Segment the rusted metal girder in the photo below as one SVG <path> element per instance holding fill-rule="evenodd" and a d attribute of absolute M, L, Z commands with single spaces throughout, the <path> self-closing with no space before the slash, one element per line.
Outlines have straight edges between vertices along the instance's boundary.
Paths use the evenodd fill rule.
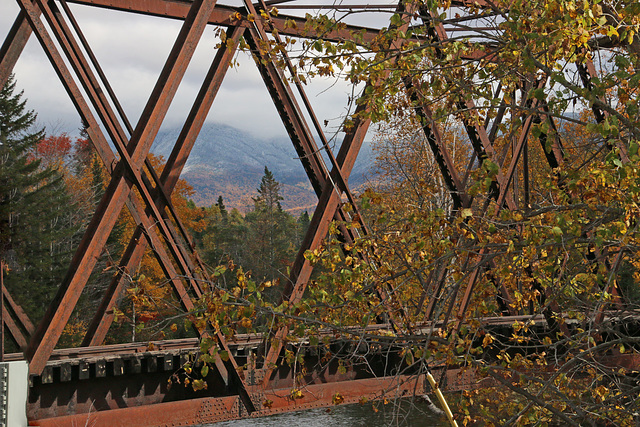
<path fill-rule="evenodd" d="M 125 166 L 121 160 L 113 171 L 113 177 L 86 232 L 82 242 L 72 262 L 72 266 L 59 291 L 32 339 L 26 353 L 30 361 L 30 371 L 36 373 L 42 370 L 66 323 L 93 267 L 120 212 L 126 201 L 131 187 L 124 178 Z M 196 0 L 193 4 L 167 61 L 131 139 L 126 149 L 131 155 L 132 164 L 140 168 L 148 152 L 180 82 L 215 4 L 214 0 Z M 21 7 L 29 13 L 33 29 L 39 19 L 26 0 L 21 0 Z"/>
<path fill-rule="evenodd" d="M 103 92 L 99 90 L 99 84 L 82 53 L 72 34 L 54 4 L 50 7 L 42 2 L 41 7 L 53 31 L 71 63 L 83 86 L 88 93 L 90 99 L 110 137 L 114 142 L 120 157 L 128 169 L 128 176 L 136 186 L 147 206 L 144 212 L 140 211 L 131 213 L 145 230 L 151 230 L 155 222 L 161 232 L 172 255 L 179 265 L 182 272 L 188 279 L 192 288 L 198 288 L 198 284 L 191 273 L 194 269 L 189 267 L 186 254 L 180 250 L 181 246 L 177 243 L 175 234 L 169 228 L 169 222 L 160 212 L 160 208 L 153 202 L 151 194 L 154 190 L 144 174 L 137 170 L 133 165 L 126 149 L 127 137 L 114 112 L 110 106 Z M 162 186 L 156 183 L 155 194 L 159 194 L 161 199 L 164 203 L 162 207 L 169 207 L 173 213 L 177 223 L 182 224 L 175 214 L 169 197 L 164 191 Z M 147 235 L 158 255 L 158 250 L 161 245 L 151 231 Z M 148 159 L 144 159 L 147 170 L 155 177 L 153 168 Z M 166 276 L 171 280 L 178 276 L 174 274 Z M 167 264 L 161 258 L 160 265 Z M 119 105 L 116 97 L 115 102 Z M 183 293 L 178 291 L 179 296 Z"/>
<path fill-rule="evenodd" d="M 578 72 L 584 86 L 588 91 L 592 91 L 593 87 L 592 79 L 597 77 L 598 73 L 592 60 L 588 59 L 583 63 L 578 63 L 576 64 Z M 602 123 L 609 117 L 609 113 L 601 108 L 595 103 L 592 103 L 592 110 L 597 123 Z M 628 151 L 626 146 L 620 141 L 616 145 L 621 161 L 625 163 L 629 162 Z M 596 98 L 605 105 L 610 104 L 602 97 L 600 96 Z"/>
<path fill-rule="evenodd" d="M 175 146 L 170 155 L 160 178 L 160 182 L 164 185 L 165 191 L 170 194 L 177 183 L 191 150 L 218 91 L 244 29 L 240 27 L 236 27 L 229 31 L 228 39 L 232 42 L 232 46 L 224 45 L 218 52 L 206 76 L 199 93 Z M 116 307 L 117 301 L 122 292 L 123 284 L 123 274 L 114 279 L 105 293 L 101 304 L 89 327 L 82 344 L 92 346 L 101 344 L 104 339 L 113 320 L 112 310 Z M 142 231 L 137 228 L 125 253 L 121 266 L 125 271 L 133 271 L 140 262 L 144 253 L 145 247 L 144 243 L 137 241 L 141 236 Z"/>
<path fill-rule="evenodd" d="M 323 188 L 306 234 L 295 260 L 291 272 L 290 281 L 285 284 L 283 295 L 284 299 L 294 304 L 300 300 L 306 288 L 311 275 L 312 269 L 311 263 L 304 257 L 306 251 L 318 248 L 328 233 L 330 223 L 341 201 L 340 194 L 334 186 L 339 174 L 343 175 L 345 183 L 350 174 L 371 122 L 369 118 L 361 119 L 370 108 L 367 102 L 361 102 L 355 112 L 355 117 L 360 117 L 347 133 L 336 158 L 336 166 L 332 169 L 330 178 L 325 180 Z M 265 358 L 264 363 L 266 373 L 264 378 L 265 384 L 269 379 L 272 371 L 284 344 L 284 339 L 289 330 L 287 326 L 282 326 L 275 333 L 271 341 L 271 345 Z M 408 27 L 410 16 L 406 15 L 404 24 L 399 28 L 404 31 Z M 398 48 L 401 41 L 397 40 L 394 42 Z M 399 4 L 398 9 L 403 12 L 403 6 Z M 384 293 L 378 293 L 384 300 Z"/>
<path fill-rule="evenodd" d="M 99 154 L 108 168 L 115 162 L 115 157 L 113 156 L 106 140 L 100 132 L 95 130 L 99 128 L 85 102 L 74 83 L 59 54 L 54 49 L 49 51 L 56 70 L 61 77 L 66 87 L 74 102 L 78 107 L 79 112 L 85 123 L 89 124 L 88 132 L 95 144 Z M 38 33 L 50 48 L 52 44 L 46 33 L 42 29 L 42 27 L 38 27 Z M 135 219 L 138 213 L 144 210 L 140 207 L 130 209 Z M 137 199 L 131 199 L 130 204 L 137 207 Z M 152 223 L 147 223 L 148 228 Z"/>
<path fill-rule="evenodd" d="M 473 100 L 459 101 L 456 106 L 473 147 L 480 166 L 486 158 L 496 164 L 500 164 L 497 155 L 493 146 L 493 141 L 490 140 L 484 125 L 480 123 L 476 107 Z M 447 40 L 448 36 L 443 25 L 432 12 L 423 6 L 420 10 L 420 17 L 427 28 L 427 32 L 431 41 L 437 46 Z M 512 193 L 506 180 L 500 170 L 496 176 L 496 181 L 501 190 L 506 192 L 505 202 L 510 209 L 517 209 Z M 436 48 L 436 55 L 442 58 L 444 53 L 438 48 Z"/>
<path fill-rule="evenodd" d="M 41 2 L 41 8 L 55 35 L 64 50 L 90 99 L 102 121 L 105 124 L 111 140 L 115 142 L 121 158 L 125 159 L 125 163 L 130 164 L 125 146 L 126 137 L 103 93 L 99 88 L 99 83 L 90 68 L 79 47 L 61 15 L 53 3 L 49 5 Z M 183 273 L 189 277 L 189 269 L 185 268 L 185 258 L 179 250 L 180 245 L 176 244 L 166 226 L 167 222 L 163 221 L 158 211 L 146 212 L 137 206 L 137 200 L 133 197 L 129 202 L 135 206 L 132 214 L 136 221 L 146 230 L 151 230 L 155 222 L 159 224 L 172 254 L 182 268 Z M 130 167 L 135 183 L 149 205 L 149 192 L 150 184 L 141 176 Z M 156 254 L 160 259 L 160 265 L 165 267 L 168 263 L 161 244 L 153 232 L 148 232 L 147 236 L 152 242 Z M 181 288 L 181 284 L 175 283 L 177 276 L 174 271 L 168 271 L 164 268 L 168 278 L 175 285 Z M 86 119 L 91 114 L 90 110 L 81 112 L 88 123 L 93 123 L 93 119 Z M 176 289 L 178 296 L 184 299 L 187 293 L 182 289 Z M 115 155 L 110 158 L 101 159 L 107 164 L 115 160 Z M 106 144 L 101 152 L 111 151 Z M 106 141 L 105 137 L 97 140 L 104 145 Z M 147 161 L 148 170 L 153 170 Z M 99 133 L 96 126 L 93 131 Z M 192 286 L 197 285 L 194 281 Z M 116 104 L 119 105 L 116 98 Z"/>
<path fill-rule="evenodd" d="M 126 149 L 124 145 L 126 138 L 107 102 L 99 91 L 94 91 L 98 85 L 71 34 L 65 26 L 60 15 L 54 15 L 53 11 L 45 4 L 40 5 L 76 71 L 81 77 L 83 84 L 102 119 L 106 124 L 111 136 L 116 142 L 122 159 L 127 163 L 135 181 L 147 204 L 153 210 L 152 198 L 149 192 L 149 183 L 141 183 L 141 178 L 132 166 Z M 194 307 L 189 298 L 187 291 L 182 285 L 171 263 L 162 248 L 153 231 L 146 233 L 159 259 L 161 266 L 173 285 L 184 309 L 190 310 Z M 71 79 L 66 78 L 65 83 L 77 105 L 83 104 L 79 109 L 82 116 L 89 125 L 89 132 L 94 141 L 102 141 L 100 152 L 111 154 L 111 158 L 102 157 L 107 165 L 115 159 L 102 135 L 92 135 L 98 127 Z M 188 267 L 180 253 L 177 249 L 177 245 L 171 241 L 169 232 L 166 228 L 167 220 L 160 215 L 157 209 L 152 212 L 155 220 L 164 231 L 165 239 L 173 249 L 172 254 L 177 260 L 185 276 L 194 281 L 193 268 Z M 235 378 L 234 382 L 239 388 L 240 396 L 250 411 L 255 410 L 237 374 L 237 365 L 231 359 L 225 375 Z M 136 206 L 131 210 L 134 217 L 142 221 L 142 228 L 148 230 L 152 228 L 154 222 L 147 219 L 147 215 L 140 215 L 143 211 L 140 207 Z M 60 74 L 69 75 L 54 48 L 49 42 L 49 54 L 58 56 L 58 60 L 54 61 L 56 68 Z M 169 205 L 167 194 L 156 196 L 156 203 L 163 203 L 163 207 Z M 224 337 L 217 333 L 217 339 L 220 346 L 225 349 Z M 156 185 L 156 194 L 164 192 L 164 186 Z M 46 32 L 39 29 L 40 38 L 46 38 Z M 113 179 L 121 179 L 122 175 L 116 174 L 117 168 L 113 175 Z M 153 167 L 148 163 L 148 167 L 151 172 Z M 198 286 L 194 283 L 193 288 L 198 290 Z M 225 369 L 220 361 L 220 369 Z M 130 201 L 135 204 L 135 198 Z"/>
<path fill-rule="evenodd" d="M 249 416 L 243 412 L 236 396 L 197 398 L 173 402 L 162 403 L 146 406 L 136 406 L 113 410 L 41 419 L 31 422 L 35 426 L 85 425 L 84 423 L 96 427 L 126 427 L 134 425 L 141 427 L 153 427 L 163 425 L 183 425 L 206 424 L 242 418 Z M 305 385 L 302 398 L 294 399 L 290 398 L 291 388 L 264 390 L 255 392 L 256 399 L 269 403 L 251 416 L 255 417 L 274 415 L 285 412 L 298 411 L 332 406 L 336 404 L 336 396 L 340 397 L 342 404 L 351 404 L 384 398 L 391 399 L 411 396 L 415 393 L 424 393 L 426 383 L 423 377 L 398 376 L 390 378 L 378 378 L 360 379 L 322 384 Z M 457 378 L 457 373 L 453 372 L 449 375 L 454 382 Z"/>
<path fill-rule="evenodd" d="M 446 186 L 453 201 L 453 210 L 456 211 L 461 208 L 466 208 L 470 206 L 472 199 L 468 194 L 465 188 L 465 183 L 460 178 L 451 155 L 442 140 L 442 134 L 439 128 L 433 119 L 433 115 L 430 109 L 418 95 L 413 90 L 413 86 L 409 81 L 405 81 L 405 85 L 411 100 L 415 105 L 414 110 L 428 142 Z"/>
<path fill-rule="evenodd" d="M 116 159 L 111 153 L 107 142 L 102 135 L 96 136 L 95 133 L 99 133 L 99 128 L 91 116 L 91 112 L 87 107 L 79 92 L 72 81 L 69 73 L 66 69 L 64 63 L 57 52 L 53 51 L 50 55 L 57 71 L 62 78 L 64 84 L 77 107 L 84 122 L 90 124 L 88 131 L 94 144 L 98 144 L 98 152 L 109 171 Z M 83 82 L 85 86 L 91 88 L 98 87 L 94 77 L 92 82 L 87 83 L 87 78 L 91 78 L 91 72 L 80 54 L 76 57 L 74 63 L 77 71 L 80 66 L 85 74 Z M 69 53 L 71 48 L 76 55 L 80 52 L 77 45 L 73 44 L 73 38 L 69 36 L 68 28 L 66 29 L 58 16 L 57 24 L 58 36 L 60 40 L 60 31 L 66 30 L 64 45 Z M 140 223 L 140 213 L 144 212 L 135 199 L 131 199 L 128 204 L 134 218 Z M 47 38 L 46 42 L 48 46 L 53 46 L 47 35 L 43 30 L 39 30 L 41 37 Z M 153 222 L 147 222 L 142 226 L 149 229 Z M 51 10 L 48 9 L 48 19 L 53 20 Z M 156 249 L 161 247 L 158 241 L 153 245 Z M 100 73 L 101 70 L 97 63 L 93 62 Z M 19 43 L 25 43 L 27 39 L 21 39 Z M 4 63 L 10 66 L 12 61 L 8 61 Z M 161 258 L 168 259 L 165 255 L 159 255 Z M 175 280 L 175 274 L 169 278 Z M 105 103 L 99 106 L 104 109 Z M 93 100 L 95 106 L 96 102 L 94 96 Z M 120 106 L 115 99 L 116 106 Z M 161 260 L 160 265 L 164 264 Z M 92 53 L 88 48 L 90 55 Z M 3 61 L 7 58 L 3 57 Z M 37 12 L 38 9 L 33 9 Z M 107 84 L 107 89 L 110 89 Z M 151 238 L 155 237 L 152 234 Z"/>
<path fill-rule="evenodd" d="M 22 52 L 32 32 L 25 13 L 21 11 L 16 19 L 5 40 L 0 50 L 0 87 L 4 87 L 13 70 L 14 66 Z"/>
<path fill-rule="evenodd" d="M 2 284 L 2 298 L 3 312 L 2 321 L 7 327 L 12 337 L 18 348 L 23 349 L 26 347 L 29 337 L 34 331 L 34 326 L 20 305 L 16 303 L 5 286 Z"/>
<path fill-rule="evenodd" d="M 246 36 L 256 59 L 256 64 L 271 95 L 277 110 L 290 137 L 317 196 L 320 197 L 324 185 L 327 180 L 331 180 L 336 192 L 345 197 L 357 209 L 353 196 L 346 183 L 347 179 L 340 171 L 335 158 L 328 145 L 328 141 L 317 119 L 302 85 L 286 53 L 281 53 L 282 57 L 291 73 L 299 94 L 313 123 L 315 129 L 323 146 L 318 147 L 310 128 L 305 119 L 303 113 L 283 72 L 259 43 L 268 41 L 267 28 L 260 21 L 256 21 L 252 24 L 253 30 Z M 333 176 L 329 176 L 328 170 L 320 152 L 323 148 L 336 172 Z M 341 231 L 345 240 L 352 241 L 356 238 L 354 231 L 342 226 Z M 349 217 L 343 209 L 339 209 L 335 214 L 335 220 L 343 222 L 348 221 Z M 259 14 L 250 2 L 246 1 L 247 13 L 254 15 Z M 276 42 L 281 41 L 275 30 L 274 37 Z M 359 219 L 360 227 L 365 230 L 365 224 Z M 355 217 L 361 218 L 360 214 Z"/>
<path fill-rule="evenodd" d="M 165 190 L 150 161 L 146 159 L 145 164 L 155 186 L 153 189 L 146 176 L 142 175 L 143 182 L 156 199 L 156 204 L 161 213 L 171 235 L 162 236 L 171 244 L 172 251 L 179 250 L 184 261 L 180 261 L 181 267 L 186 262 L 189 268 L 188 272 L 193 274 L 196 269 L 190 261 L 190 255 L 183 249 L 183 245 L 172 243 L 178 241 L 178 237 L 163 208 L 168 208 L 184 240 L 188 242 L 190 249 L 194 246 L 181 220 L 175 211 L 170 199 L 170 193 Z M 81 43 L 106 90 L 129 134 L 133 134 L 133 128 L 105 75 L 67 4 L 65 0 L 59 0 Z M 90 69 L 86 66 L 87 61 L 82 58 L 82 53 L 74 43 L 75 52 L 89 77 L 93 80 L 94 84 L 98 84 Z M 67 28 L 66 32 L 70 42 L 73 42 L 73 37 Z M 60 24 L 65 28 L 63 17 L 57 17 Z M 204 270 L 198 257 L 196 256 L 200 269 Z M 191 285 L 198 289 L 198 283 L 192 281 Z M 108 102 L 101 96 L 109 112 Z M 115 115 L 110 111 L 111 120 L 115 120 Z M 188 273 L 183 268 L 183 274 Z M 138 221 L 141 226 L 146 226 Z M 122 139 L 126 140 L 123 134 Z M 152 243 L 152 247 L 157 246 Z"/>

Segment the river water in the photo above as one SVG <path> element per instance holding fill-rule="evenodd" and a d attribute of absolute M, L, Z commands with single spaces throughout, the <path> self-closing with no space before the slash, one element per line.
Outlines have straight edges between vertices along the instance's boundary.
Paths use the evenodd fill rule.
<path fill-rule="evenodd" d="M 373 403 L 362 405 L 340 405 L 329 408 L 302 411 L 251 419 L 231 421 L 206 425 L 219 427 L 356 427 L 401 426 L 449 426 L 445 416 L 435 414 L 428 404 L 422 401 L 418 402 L 406 399 L 384 405 L 380 402 L 376 405 L 378 412 L 373 409 Z"/>

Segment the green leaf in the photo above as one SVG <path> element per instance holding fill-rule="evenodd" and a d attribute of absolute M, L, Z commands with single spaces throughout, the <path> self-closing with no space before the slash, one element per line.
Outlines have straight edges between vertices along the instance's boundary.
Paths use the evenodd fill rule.
<path fill-rule="evenodd" d="M 396 13 L 391 17 L 390 22 L 391 24 L 397 27 L 401 26 L 403 23 L 403 21 L 401 17 L 398 13 Z"/>
<path fill-rule="evenodd" d="M 532 91 L 532 93 L 533 97 L 539 100 L 543 100 L 545 99 L 545 95 L 544 88 L 539 88 Z"/>

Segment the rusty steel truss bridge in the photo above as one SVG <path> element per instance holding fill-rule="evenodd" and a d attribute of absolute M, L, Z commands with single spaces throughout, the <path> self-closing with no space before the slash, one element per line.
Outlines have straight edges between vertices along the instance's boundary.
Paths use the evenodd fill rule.
<path fill-rule="evenodd" d="M 294 9 L 371 10 L 367 4 L 307 5 L 297 0 L 243 0 L 242 6 L 226 6 L 211 0 L 19 0 L 20 11 L 0 50 L 0 87 L 6 83 L 29 38 L 36 37 L 75 107 L 98 154 L 110 174 L 110 182 L 77 249 L 63 282 L 39 325 L 34 324 L 4 288 L 2 321 L 9 336 L 24 353 L 6 355 L 5 360 L 27 360 L 29 373 L 28 420 L 35 425 L 121 425 L 168 426 L 221 421 L 331 405 L 338 391 L 345 402 L 419 394 L 429 387 L 420 376 L 393 375 L 385 369 L 389 357 L 371 350 L 369 369 L 339 370 L 337 363 L 319 372 L 312 371 L 323 356 L 322 350 L 303 343 L 299 348 L 310 371 L 303 399 L 293 399 L 290 395 L 295 373 L 281 360 L 288 329 L 281 326 L 267 349 L 261 336 L 243 335 L 229 343 L 219 331 L 213 335 L 218 347 L 230 355 L 227 361 L 218 358 L 207 378 L 208 388 L 197 392 L 185 387 L 169 387 L 167 380 L 198 352 L 198 339 L 155 342 L 152 348 L 146 344 L 102 345 L 114 319 L 114 310 L 126 286 L 125 272 L 135 271 L 148 247 L 152 249 L 184 310 L 191 310 L 204 293 L 200 283 L 207 280 L 207 271 L 197 254 L 192 240 L 169 200 L 242 39 L 246 43 L 319 201 L 282 296 L 293 304 L 302 298 L 313 269 L 303 252 L 319 248 L 333 220 L 362 222 L 362 217 L 342 207 L 354 200 L 347 183 L 371 121 L 363 118 L 356 120 L 336 152 L 332 151 L 302 83 L 290 74 L 291 60 L 281 51 L 276 59 L 262 48 L 266 42 L 279 42 L 281 37 L 315 38 L 305 27 L 305 19 L 285 13 Z M 70 4 L 181 21 L 181 29 L 137 123 L 129 120 L 72 11 Z M 115 276 L 104 294 L 79 348 L 55 349 L 122 209 L 126 207 L 138 225 L 119 263 L 119 274 Z M 210 67 L 162 172 L 158 174 L 147 157 L 204 31 L 209 25 L 224 29 L 228 41 L 212 55 Z M 414 96 L 415 110 L 455 208 L 471 207 L 473 200 L 466 187 L 466 176 L 482 162 L 471 162 L 466 170 L 458 170 L 427 104 Z M 497 191 L 492 192 L 498 206 L 518 208 L 513 192 L 514 175 L 519 165 L 526 170 L 527 137 L 532 126 L 540 117 L 530 113 L 514 143 L 512 160 L 496 175 Z M 443 42 L 455 29 L 433 19 L 428 9 L 400 4 L 376 5 L 376 9 L 399 13 L 404 21 L 387 26 L 405 31 L 420 18 L 431 42 Z M 499 112 L 491 127 L 475 120 L 464 125 L 477 159 L 489 159 L 501 165 L 493 145 L 504 110 Z M 378 36 L 381 29 L 348 25 L 321 35 L 324 40 L 343 41 L 358 32 L 366 42 Z M 550 137 L 545 155 L 552 170 L 567 161 L 560 138 Z M 448 390 L 470 388 L 472 379 L 449 369 L 444 375 Z M 479 271 L 479 266 L 471 276 L 459 306 L 459 318 L 467 310 Z M 597 72 L 592 61 L 577 69 L 586 89 Z M 341 228 L 343 242 L 351 242 L 368 229 L 363 223 L 360 228 Z M 506 317 L 484 320 L 497 328 L 506 327 L 519 317 L 513 313 Z M 483 0 L 453 0 L 452 6 L 461 9 L 482 6 Z M 336 339 L 330 351 L 359 351 Z M 436 297 L 424 307 L 426 320 L 433 318 Z M 281 13 L 266 18 L 259 12 L 277 5 Z M 461 101 L 455 108 L 474 111 L 474 100 Z M 601 121 L 607 114 L 594 106 L 595 119 Z M 358 102 L 356 113 L 369 110 L 367 102 Z M 543 88 L 547 80 L 540 78 L 529 83 Z M 400 48 L 404 40 L 398 38 L 391 46 Z M 444 280 L 435 280 L 437 295 Z M 551 116 L 541 118 L 556 128 Z M 393 296 L 381 291 L 382 301 Z M 529 192 L 525 178 L 524 196 Z"/>

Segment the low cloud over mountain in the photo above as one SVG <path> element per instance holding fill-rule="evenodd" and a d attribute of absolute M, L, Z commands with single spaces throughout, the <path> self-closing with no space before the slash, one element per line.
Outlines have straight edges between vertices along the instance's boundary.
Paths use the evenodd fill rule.
<path fill-rule="evenodd" d="M 192 200 L 199 206 L 211 206 L 221 195 L 229 209 L 236 208 L 245 213 L 253 204 L 251 197 L 255 194 L 266 165 L 273 173 L 275 178 L 281 183 L 284 209 L 294 213 L 313 210 L 317 200 L 292 143 L 287 137 L 266 139 L 262 140 L 240 130 L 225 125 L 215 124 L 206 124 L 202 129 L 181 176 L 191 184 L 196 192 Z M 350 180 L 352 190 L 362 185 L 373 159 L 370 145 L 365 143 L 361 151 Z M 159 132 L 152 150 L 157 155 L 168 157 L 181 129 L 176 128 Z"/>

